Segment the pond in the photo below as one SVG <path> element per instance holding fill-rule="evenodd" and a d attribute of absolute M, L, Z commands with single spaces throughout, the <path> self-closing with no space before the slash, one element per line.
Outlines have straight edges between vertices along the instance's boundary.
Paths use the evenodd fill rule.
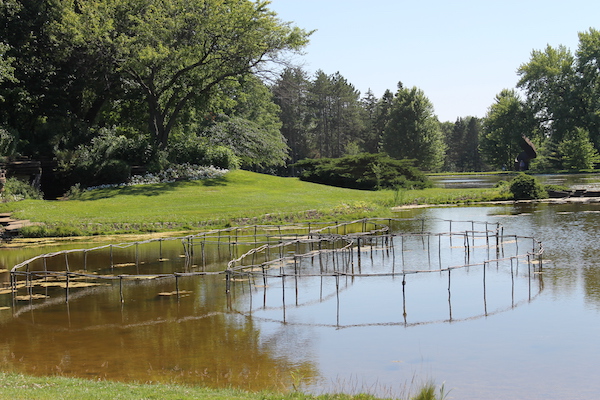
<path fill-rule="evenodd" d="M 490 188 L 502 180 L 510 180 L 514 175 L 514 173 L 504 173 L 500 174 L 446 174 L 429 176 L 436 187 L 447 188 Z M 571 174 L 533 174 L 541 183 L 566 186 L 576 189 L 581 189 L 596 190 L 600 189 L 600 174 L 577 173 Z"/>
<path fill-rule="evenodd" d="M 67 303 L 64 287 L 37 286 L 49 299 L 14 303 L 10 295 L 0 295 L 0 306 L 11 307 L 1 312 L 0 364 L 2 368 L 32 374 L 56 374 L 127 381 L 176 382 L 222 387 L 232 385 L 252 390 L 298 387 L 308 392 L 365 391 L 383 396 L 402 395 L 406 387 L 430 380 L 444 384 L 453 399 L 593 399 L 600 390 L 600 348 L 595 344 L 600 333 L 600 204 L 526 204 L 404 210 L 397 215 L 409 222 L 393 225 L 394 232 L 458 232 L 470 230 L 469 223 L 450 226 L 448 221 L 481 221 L 493 228 L 501 224 L 504 234 L 539 239 L 545 247 L 542 266 L 519 260 L 477 265 L 477 261 L 522 253 L 531 246 L 507 239 L 498 247 L 493 239 L 435 236 L 395 237 L 392 247 L 382 242 L 363 242 L 360 262 L 356 252 L 343 256 L 365 276 L 355 277 L 309 273 L 335 267 L 335 259 L 308 258 L 300 268 L 293 262 L 280 268 L 309 270 L 304 276 L 268 276 L 265 281 L 235 276 L 228 296 L 224 274 L 192 274 L 224 270 L 229 259 L 253 248 L 252 244 L 232 252 L 230 246 L 205 246 L 206 260 L 195 266 L 185 262 L 182 241 L 167 241 L 142 249 L 120 249 L 109 263 L 107 256 L 68 255 L 72 271 L 85 264 L 90 273 L 120 275 L 181 273 L 179 278 L 100 281 L 98 286 L 70 290 Z M 3 251 L 4 268 L 33 255 Z M 475 264 L 447 272 L 436 272 L 448 265 Z M 314 244 L 301 243 L 303 252 L 314 251 Z M 139 255 L 154 262 L 129 262 Z M 48 269 L 59 268 L 66 262 L 63 256 L 55 267 L 49 262 Z M 422 271 L 402 276 L 398 271 Z M 58 251 L 54 246 L 40 252 Z"/>

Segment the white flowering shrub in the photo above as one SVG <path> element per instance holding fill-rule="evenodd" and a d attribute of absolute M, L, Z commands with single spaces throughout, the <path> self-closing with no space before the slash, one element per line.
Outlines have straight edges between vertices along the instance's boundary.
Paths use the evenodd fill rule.
<path fill-rule="evenodd" d="M 115 187 L 141 185 L 167 183 L 184 180 L 191 180 L 212 179 L 219 178 L 229 171 L 228 169 L 223 169 L 211 166 L 200 166 L 186 163 L 171 166 L 164 170 L 154 174 L 150 173 L 143 175 L 134 175 L 126 183 L 118 184 L 104 185 L 89 187 L 85 190 L 99 189 Z"/>

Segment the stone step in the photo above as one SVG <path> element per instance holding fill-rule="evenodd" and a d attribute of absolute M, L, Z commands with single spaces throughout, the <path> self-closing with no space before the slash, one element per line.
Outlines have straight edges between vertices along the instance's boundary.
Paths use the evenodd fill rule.
<path fill-rule="evenodd" d="M 6 232 L 15 231 L 16 231 L 26 226 L 30 226 L 35 225 L 38 223 L 33 223 L 29 220 L 16 220 L 6 225 L 5 230 Z"/>
<path fill-rule="evenodd" d="M 4 226 L 8 225 L 13 222 L 14 222 L 18 221 L 9 217 L 4 217 L 0 216 L 0 225 L 4 225 Z"/>

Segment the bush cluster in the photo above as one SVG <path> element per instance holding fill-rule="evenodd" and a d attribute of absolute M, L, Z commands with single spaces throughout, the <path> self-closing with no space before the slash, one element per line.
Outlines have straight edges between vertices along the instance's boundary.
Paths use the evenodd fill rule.
<path fill-rule="evenodd" d="M 539 183 L 535 177 L 523 173 L 519 173 L 510 183 L 510 192 L 512 193 L 515 200 L 535 199 L 539 199 L 548 197 L 548 195 L 542 184 Z"/>
<path fill-rule="evenodd" d="M 181 180 L 190 180 L 213 179 L 222 177 L 229 170 L 208 166 L 209 167 L 188 164 L 173 165 L 157 173 L 148 173 L 144 175 L 133 175 L 130 179 L 123 183 L 100 185 L 86 188 L 85 190 L 89 190 L 114 187 L 152 184 L 165 183 L 169 183 Z M 71 188 L 71 192 L 75 193 L 79 192 L 79 186 L 76 185 Z"/>
<path fill-rule="evenodd" d="M 230 148 L 218 145 L 212 145 L 202 138 L 193 136 L 170 142 L 167 154 L 167 162 L 175 164 L 184 164 L 211 165 L 219 168 L 228 169 L 237 169 L 240 163 L 239 159 Z"/>
<path fill-rule="evenodd" d="M 294 165 L 301 170 L 300 180 L 340 187 L 368 190 L 375 190 L 389 188 L 395 188 L 420 189 L 433 186 L 422 171 L 413 166 L 413 160 L 396 160 L 384 154 L 361 153 L 357 155 L 348 156 L 337 159 L 324 158 L 320 159 L 305 159 Z"/>
<path fill-rule="evenodd" d="M 3 201 L 17 201 L 27 199 L 42 199 L 43 195 L 41 191 L 30 184 L 14 177 L 12 177 L 7 179 L 3 189 L 2 196 Z"/>

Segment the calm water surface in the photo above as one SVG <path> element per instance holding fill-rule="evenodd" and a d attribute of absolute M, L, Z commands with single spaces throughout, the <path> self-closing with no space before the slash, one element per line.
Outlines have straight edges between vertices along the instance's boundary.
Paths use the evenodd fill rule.
<path fill-rule="evenodd" d="M 596 205 L 521 205 L 424 209 L 401 212 L 399 217 L 423 217 L 432 222 L 439 219 L 501 223 L 506 233 L 535 237 L 543 242 L 545 250 L 542 274 L 529 272 L 527 264 L 488 266 L 485 277 L 477 267 L 453 271 L 450 285 L 447 273 L 425 273 L 407 276 L 403 292 L 402 277 L 375 277 L 351 279 L 304 277 L 296 281 L 271 279 L 266 283 L 235 282 L 230 297 L 226 297 L 223 275 L 178 279 L 182 297 L 157 295 L 175 290 L 174 280 L 129 282 L 121 291 L 118 283 L 70 292 L 70 302 L 64 302 L 64 289 L 48 288 L 51 298 L 30 309 L 25 303 L 12 310 L 0 311 L 0 364 L 9 369 L 34 374 L 58 374 L 120 380 L 179 382 L 215 386 L 234 385 L 249 389 L 284 388 L 300 383 L 306 391 L 368 391 L 382 395 L 399 394 L 411 380 L 444 382 L 451 399 L 591 399 L 600 392 L 600 346 L 596 343 L 600 333 L 600 207 Z M 181 243 L 171 242 L 163 245 L 163 261 L 122 267 L 122 273 L 184 271 Z M 437 244 L 424 242 L 406 243 L 405 268 L 437 269 Z M 362 268 L 376 272 L 389 264 L 392 256 L 378 248 L 363 255 Z M 464 251 L 458 241 L 442 243 L 444 263 L 450 257 L 453 264 L 464 262 Z M 229 257 L 226 251 L 213 249 L 207 270 L 222 270 Z M 10 251 L 2 254 L 5 268 L 26 255 Z M 444 223 L 428 222 L 427 230 L 448 230 Z M 12 306 L 11 296 L 0 296 L 0 305 Z M 90 258 L 87 265 L 105 265 L 103 260 Z M 483 245 L 473 252 L 490 252 Z M 511 244 L 506 244 L 506 253 L 514 252 Z M 82 261 L 71 259 L 72 266 Z M 401 262 L 396 252 L 396 265 Z"/>
<path fill-rule="evenodd" d="M 514 176 L 514 172 L 504 174 L 483 174 L 479 175 L 475 174 L 464 175 L 458 174 L 454 175 L 450 174 L 438 175 L 429 177 L 434 183 L 435 187 L 452 188 L 488 188 L 492 187 L 501 180 L 509 180 Z M 534 174 L 534 176 L 544 184 L 551 184 L 571 187 L 574 189 L 581 189 L 596 190 L 600 189 L 600 174 Z"/>

